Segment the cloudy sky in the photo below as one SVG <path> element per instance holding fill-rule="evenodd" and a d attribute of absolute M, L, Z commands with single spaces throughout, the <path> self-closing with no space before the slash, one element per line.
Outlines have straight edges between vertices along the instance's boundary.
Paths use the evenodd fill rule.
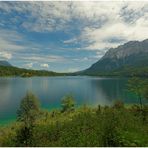
<path fill-rule="evenodd" d="M 130 2 L 125 1 L 115 2 L 100 2 L 102 1 L 94 2 L 91 1 L 67 2 L 44 1 L 40 2 L 4 2 L 0 1 L 0 60 L 6 60 L 15 66 L 34 69 L 43 69 L 61 72 L 65 71 L 67 72 L 81 70 L 89 67 L 93 63 L 100 59 L 109 48 L 117 46 L 131 40 L 138 40 L 140 41 L 148 38 L 148 1 Z"/>

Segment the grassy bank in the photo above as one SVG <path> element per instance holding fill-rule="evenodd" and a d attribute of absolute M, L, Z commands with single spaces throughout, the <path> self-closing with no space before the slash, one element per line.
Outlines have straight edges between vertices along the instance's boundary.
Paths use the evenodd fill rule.
<path fill-rule="evenodd" d="M 16 122 L 11 125 L 4 127 L 0 127 L 0 146 L 148 146 L 148 106 L 145 106 L 143 110 L 144 112 L 139 111 L 139 107 L 134 105 L 129 108 L 124 107 L 124 105 L 118 103 L 111 107 L 106 106 L 104 107 L 98 106 L 98 108 L 92 108 L 85 106 L 75 109 L 71 111 L 62 112 L 61 110 L 48 111 L 44 110 L 40 110 L 32 132 L 31 141 L 29 145 L 25 145 L 22 143 L 18 143 L 17 138 L 18 131 L 21 129 L 22 123 L 20 122 Z"/>

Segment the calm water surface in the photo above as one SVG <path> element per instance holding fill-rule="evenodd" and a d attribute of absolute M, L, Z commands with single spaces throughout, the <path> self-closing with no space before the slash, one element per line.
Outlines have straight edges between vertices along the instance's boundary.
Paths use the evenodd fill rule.
<path fill-rule="evenodd" d="M 0 124 L 4 124 L 10 122 L 10 121 L 15 119 L 16 115 L 16 110 L 18 109 L 20 101 L 21 101 L 22 97 L 24 97 L 27 91 L 27 90 L 31 91 L 37 95 L 40 99 L 42 109 L 43 108 L 45 108 L 49 110 L 56 108 L 60 108 L 60 104 L 61 98 L 67 94 L 72 94 L 75 98 L 78 106 L 81 105 L 86 104 L 92 106 L 97 106 L 98 104 L 105 105 L 110 105 L 117 99 L 123 100 L 126 103 L 137 103 L 137 99 L 133 99 L 133 96 L 129 95 L 127 91 L 126 92 L 126 87 L 127 79 L 122 78 L 102 78 L 98 77 L 78 76 L 71 76 L 67 77 L 42 77 L 20 78 L 19 77 L 13 78 L 0 78 Z"/>

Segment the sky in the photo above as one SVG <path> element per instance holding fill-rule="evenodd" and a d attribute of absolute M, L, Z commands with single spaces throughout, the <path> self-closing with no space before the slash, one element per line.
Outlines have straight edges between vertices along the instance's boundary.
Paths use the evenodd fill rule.
<path fill-rule="evenodd" d="M 4 60 L 8 61 L 14 66 L 32 69 L 41 69 L 59 72 L 72 72 L 86 69 L 102 57 L 108 49 L 113 48 L 132 40 L 136 40 L 141 41 L 148 38 L 148 1 L 133 1 L 129 2 L 125 1 L 110 1 L 106 2 L 98 1 L 59 1 L 40 1 L 16 2 L 0 1 L 0 60 Z"/>

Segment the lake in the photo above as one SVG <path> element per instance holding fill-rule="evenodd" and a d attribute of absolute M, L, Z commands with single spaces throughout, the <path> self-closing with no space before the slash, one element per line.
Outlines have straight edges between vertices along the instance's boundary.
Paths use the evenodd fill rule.
<path fill-rule="evenodd" d="M 43 108 L 50 110 L 57 108 L 60 108 L 60 104 L 61 100 L 65 95 L 69 94 L 73 95 L 76 101 L 77 105 L 77 106 L 87 104 L 85 105 L 93 106 L 97 106 L 98 104 L 105 105 L 110 105 L 116 100 L 123 100 L 126 104 L 133 103 L 137 103 L 138 100 L 136 99 L 132 96 L 126 91 L 126 87 L 127 79 L 125 78 L 104 78 L 100 77 L 78 76 L 61 76 L 59 77 L 38 77 L 22 78 L 18 77 L 12 78 L 0 78 L 0 124 L 5 124 L 9 122 L 14 120 L 16 116 L 16 112 L 19 106 L 19 104 L 21 100 L 25 95 L 28 90 L 33 92 L 35 94 L 40 98 L 41 106 Z"/>

